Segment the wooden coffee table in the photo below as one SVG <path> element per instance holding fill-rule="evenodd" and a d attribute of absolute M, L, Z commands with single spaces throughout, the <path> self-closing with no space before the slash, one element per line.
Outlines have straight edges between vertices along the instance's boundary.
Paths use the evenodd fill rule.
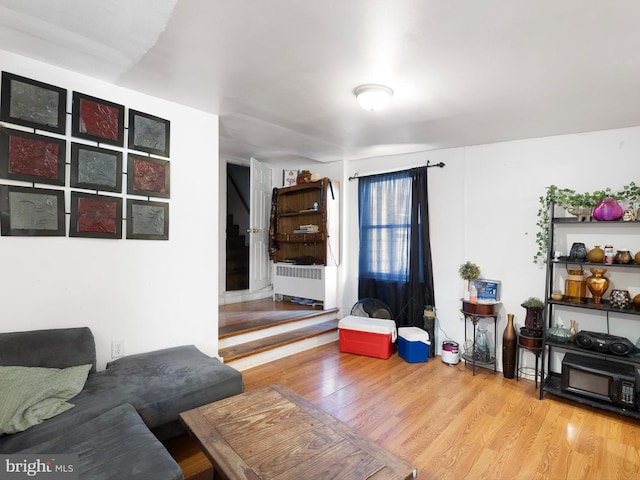
<path fill-rule="evenodd" d="M 279 480 L 322 479 L 351 479 L 355 480 L 372 479 L 412 479 L 418 472 L 408 464 L 359 434 L 349 427 L 282 385 L 275 384 L 264 388 L 234 396 L 182 413 L 180 417 L 213 465 L 216 479 L 275 479 Z"/>

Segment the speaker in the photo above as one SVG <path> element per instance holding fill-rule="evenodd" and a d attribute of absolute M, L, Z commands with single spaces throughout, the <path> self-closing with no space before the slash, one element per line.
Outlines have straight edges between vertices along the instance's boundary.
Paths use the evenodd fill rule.
<path fill-rule="evenodd" d="M 612 353 L 616 355 L 623 356 L 630 354 L 634 351 L 634 346 L 632 342 L 623 337 L 603 333 L 586 331 L 581 331 L 576 336 L 576 344 L 582 348 L 594 350 L 603 353 Z"/>

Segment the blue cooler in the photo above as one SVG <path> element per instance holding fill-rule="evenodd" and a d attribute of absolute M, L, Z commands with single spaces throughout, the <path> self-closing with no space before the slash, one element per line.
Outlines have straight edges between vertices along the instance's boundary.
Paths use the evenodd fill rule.
<path fill-rule="evenodd" d="M 406 361 L 410 363 L 427 362 L 429 357 L 429 350 L 430 342 L 428 332 L 425 331 L 417 327 L 400 327 L 398 330 L 398 354 Z"/>

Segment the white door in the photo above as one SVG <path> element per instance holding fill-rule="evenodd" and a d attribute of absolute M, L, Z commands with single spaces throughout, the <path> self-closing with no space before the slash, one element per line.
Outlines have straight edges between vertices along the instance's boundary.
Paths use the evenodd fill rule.
<path fill-rule="evenodd" d="M 249 244 L 250 259 L 249 272 L 249 283 L 250 293 L 259 290 L 271 284 L 271 266 L 268 252 L 269 242 L 269 223 L 272 194 L 272 170 L 251 157 L 250 213 Z"/>

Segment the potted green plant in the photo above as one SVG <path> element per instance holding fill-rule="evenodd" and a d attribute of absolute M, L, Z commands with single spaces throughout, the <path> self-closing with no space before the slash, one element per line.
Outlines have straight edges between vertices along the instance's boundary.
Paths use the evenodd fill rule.
<path fill-rule="evenodd" d="M 536 225 L 540 228 L 536 234 L 536 242 L 538 249 L 533 259 L 534 263 L 546 263 L 548 255 L 548 237 L 553 205 L 567 210 L 572 207 L 592 209 L 604 198 L 612 198 L 625 203 L 630 209 L 635 210 L 640 202 L 640 187 L 633 182 L 614 193 L 609 186 L 603 190 L 583 193 L 577 193 L 574 189 L 559 188 L 555 185 L 546 186 L 545 195 L 539 197 L 540 208 L 537 213 L 538 219 Z"/>
<path fill-rule="evenodd" d="M 459 274 L 461 278 L 467 281 L 467 290 L 469 290 L 470 282 L 475 280 L 480 277 L 480 268 L 475 264 L 469 261 L 459 266 Z"/>

